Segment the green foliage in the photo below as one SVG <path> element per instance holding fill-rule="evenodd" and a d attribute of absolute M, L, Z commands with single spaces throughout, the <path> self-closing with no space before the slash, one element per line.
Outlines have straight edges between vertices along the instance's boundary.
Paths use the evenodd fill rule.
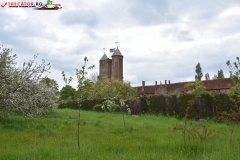
<path fill-rule="evenodd" d="M 188 90 L 187 93 L 188 94 L 200 95 L 203 94 L 208 94 L 207 90 L 206 92 L 206 87 L 204 85 L 202 81 L 195 81 L 197 82 L 189 83 L 185 84 L 184 87 L 185 88 Z"/>
<path fill-rule="evenodd" d="M 115 78 L 111 78 L 109 79 L 98 81 L 93 85 L 93 90 L 91 93 L 91 97 L 94 99 L 109 99 L 117 96 L 122 99 L 128 99 L 133 97 L 137 97 L 138 96 L 134 88 L 132 86 L 131 88 L 130 82 L 119 81 L 114 79 Z"/>
<path fill-rule="evenodd" d="M 71 77 L 67 78 L 63 70 L 62 73 L 61 73 L 63 77 L 63 79 L 66 85 L 69 85 L 73 78 Z"/>
<path fill-rule="evenodd" d="M 234 145 L 233 138 L 233 134 L 235 130 L 236 124 L 238 124 L 240 121 L 240 101 L 239 97 L 235 96 L 236 97 L 231 97 L 230 100 L 234 105 L 234 108 L 230 109 L 230 111 L 224 111 L 220 113 L 219 119 L 222 121 L 226 122 L 228 126 L 228 129 L 230 133 L 230 144 Z"/>
<path fill-rule="evenodd" d="M 98 104 L 102 103 L 105 100 L 84 100 L 83 102 L 82 100 L 81 110 L 87 110 L 85 111 L 92 110 L 93 110 L 93 107 Z M 79 109 L 79 105 L 78 100 L 74 99 L 65 101 L 59 103 L 59 107 L 57 108 L 62 108 L 75 109 Z M 97 108 L 94 110 L 98 111 L 102 111 L 101 108 Z"/>
<path fill-rule="evenodd" d="M 84 57 L 84 64 L 83 64 L 81 69 L 76 69 L 76 73 L 78 84 L 77 99 L 78 97 L 79 105 L 81 106 L 82 101 L 86 100 L 84 99 L 88 99 L 90 98 L 89 95 L 91 95 L 92 91 L 93 91 L 92 88 L 93 83 L 92 83 L 90 79 L 86 78 L 86 76 L 88 73 L 87 71 L 92 69 L 96 66 L 93 65 L 88 67 L 86 65 L 88 61 L 88 58 L 86 57 Z"/>
<path fill-rule="evenodd" d="M 218 70 L 218 78 L 224 78 L 224 74 L 222 69 Z"/>
<path fill-rule="evenodd" d="M 67 85 L 63 87 L 60 92 L 60 99 L 63 100 L 74 99 L 75 98 L 76 90 L 77 89 L 75 89 L 71 86 L 69 85 Z"/>
<path fill-rule="evenodd" d="M 236 57 L 237 61 L 238 62 L 233 62 L 233 63 L 232 65 L 229 59 L 226 63 L 226 65 L 229 67 L 230 71 L 229 70 L 232 79 L 235 85 L 238 85 L 240 82 L 240 61 L 239 57 Z"/>
<path fill-rule="evenodd" d="M 219 138 L 219 137 L 221 134 L 221 132 L 210 128 L 210 125 L 200 124 L 193 124 L 190 120 L 190 122 L 185 119 L 184 121 L 184 125 L 176 126 L 173 127 L 173 131 L 181 131 L 183 136 L 184 144 L 186 147 L 186 142 L 195 144 L 201 142 L 211 139 L 215 138 Z"/>
<path fill-rule="evenodd" d="M 232 86 L 229 92 L 229 94 L 233 96 L 238 96 L 236 97 L 240 98 L 240 85 L 234 85 L 236 86 Z"/>
<path fill-rule="evenodd" d="M 131 114 L 131 110 L 130 109 L 126 103 L 126 100 L 121 99 L 117 94 L 117 97 L 112 98 L 108 99 L 107 99 L 103 102 L 101 103 L 103 104 L 98 104 L 94 106 L 93 110 L 98 107 L 100 107 L 103 111 L 113 113 L 118 107 L 121 110 L 122 114 L 123 122 L 125 127 L 126 127 L 125 122 L 124 114 L 124 110 L 126 107 L 128 114 Z M 118 103 L 120 104 L 116 104 L 116 101 L 120 102 Z"/>
<path fill-rule="evenodd" d="M 196 66 L 195 73 L 196 71 L 195 80 L 197 81 L 201 81 L 201 79 L 203 76 L 202 69 L 200 64 L 199 62 Z"/>
<path fill-rule="evenodd" d="M 234 83 L 234 87 L 233 85 L 230 90 L 230 94 L 233 96 L 236 96 L 240 98 L 240 61 L 239 57 L 236 57 L 237 61 L 238 62 L 233 62 L 233 63 L 232 65 L 229 59 L 226 63 L 230 70 L 230 72 L 229 70 L 231 76 L 230 77 Z"/>

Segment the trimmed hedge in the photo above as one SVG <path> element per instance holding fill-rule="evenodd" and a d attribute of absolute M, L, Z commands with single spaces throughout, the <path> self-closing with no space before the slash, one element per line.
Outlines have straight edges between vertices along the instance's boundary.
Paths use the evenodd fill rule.
<path fill-rule="evenodd" d="M 171 116 L 176 116 L 181 118 L 185 117 L 187 108 L 189 104 L 189 101 L 194 99 L 194 95 L 185 94 L 178 97 L 178 99 L 175 95 L 169 96 L 158 95 L 147 97 L 146 96 L 137 98 L 132 98 L 127 101 L 128 106 L 131 110 L 132 114 L 153 114 L 157 115 L 159 114 Z M 231 111 L 236 109 L 234 103 L 230 100 L 234 98 L 226 94 L 222 93 L 216 93 L 211 95 L 207 94 L 201 95 L 199 98 L 195 99 L 194 104 L 189 108 L 188 113 L 188 118 L 200 119 L 204 119 L 211 118 L 209 119 L 218 118 L 223 111 L 230 113 Z M 84 110 L 92 110 L 95 105 L 103 102 L 105 100 L 84 100 L 80 109 Z M 79 109 L 78 104 L 76 100 L 70 100 L 65 104 L 60 104 L 58 108 L 64 108 Z M 101 108 L 96 108 L 95 111 L 101 111 Z M 115 110 L 120 112 L 120 109 Z M 128 112 L 125 109 L 124 112 Z"/>
<path fill-rule="evenodd" d="M 105 100 L 86 100 L 82 102 L 81 109 L 84 110 L 92 110 L 95 105 L 98 104 L 102 103 Z M 58 108 L 64 108 L 75 109 L 79 109 L 78 101 L 76 100 L 70 100 L 66 101 L 66 104 L 60 103 Z M 101 108 L 95 108 L 96 111 L 101 111 Z"/>

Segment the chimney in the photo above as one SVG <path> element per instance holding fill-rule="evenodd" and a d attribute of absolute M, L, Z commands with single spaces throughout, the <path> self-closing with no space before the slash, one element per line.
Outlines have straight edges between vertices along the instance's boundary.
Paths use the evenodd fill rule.
<path fill-rule="evenodd" d="M 157 95 L 157 81 L 155 81 L 155 95 Z"/>
<path fill-rule="evenodd" d="M 145 81 L 142 81 L 142 87 L 145 87 Z"/>
<path fill-rule="evenodd" d="M 165 96 L 167 93 L 167 80 L 165 80 Z"/>
<path fill-rule="evenodd" d="M 170 86 L 170 80 L 168 81 L 169 83 Z"/>

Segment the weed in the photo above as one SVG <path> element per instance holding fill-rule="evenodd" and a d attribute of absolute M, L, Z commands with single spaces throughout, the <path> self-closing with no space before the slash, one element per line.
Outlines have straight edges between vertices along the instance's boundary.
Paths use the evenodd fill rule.
<path fill-rule="evenodd" d="M 99 121 L 95 121 L 94 124 L 94 125 L 99 127 L 103 127 L 103 126 L 102 122 L 98 120 Z"/>

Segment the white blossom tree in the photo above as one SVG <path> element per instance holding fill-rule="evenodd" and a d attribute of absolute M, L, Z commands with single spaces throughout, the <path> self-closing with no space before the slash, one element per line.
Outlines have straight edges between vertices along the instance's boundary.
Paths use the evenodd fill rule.
<path fill-rule="evenodd" d="M 0 49 L 0 112 L 5 114 L 1 115 L 5 115 L 12 112 L 21 114 L 26 117 L 27 116 L 31 116 L 46 113 L 53 110 L 57 108 L 57 104 L 52 97 L 55 95 L 56 91 L 55 87 L 50 87 L 45 84 L 40 82 L 42 78 L 42 74 L 48 72 L 50 68 L 50 64 L 45 64 L 45 61 L 43 59 L 41 64 L 34 63 L 38 55 L 34 55 L 34 59 L 27 62 L 24 62 L 21 66 L 17 66 L 16 60 L 17 56 L 16 54 L 12 54 L 12 50 L 2 47 Z"/>

